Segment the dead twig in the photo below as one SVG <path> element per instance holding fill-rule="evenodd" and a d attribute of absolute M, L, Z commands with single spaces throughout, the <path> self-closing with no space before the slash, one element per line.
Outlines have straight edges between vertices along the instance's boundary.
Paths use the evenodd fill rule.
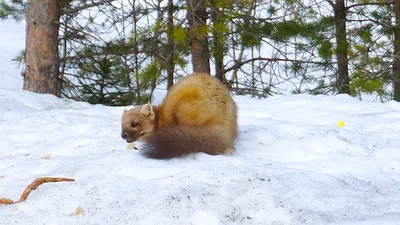
<path fill-rule="evenodd" d="M 23 201 L 27 198 L 29 194 L 39 186 L 44 183 L 55 182 L 71 182 L 75 181 L 75 180 L 71 178 L 67 178 L 49 177 L 45 177 L 43 178 L 38 178 L 36 179 L 26 187 L 19 200 L 18 201 L 14 201 L 10 199 L 4 198 L 0 198 L 0 204 L 13 204 L 18 203 Z"/>

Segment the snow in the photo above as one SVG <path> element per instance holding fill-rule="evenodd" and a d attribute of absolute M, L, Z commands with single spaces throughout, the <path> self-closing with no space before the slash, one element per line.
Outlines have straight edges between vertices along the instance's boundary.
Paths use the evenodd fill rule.
<path fill-rule="evenodd" d="M 281 96 L 260 100 L 244 96 L 235 96 L 239 109 L 240 136 L 236 145 L 237 150 L 232 156 L 211 156 L 201 153 L 170 160 L 155 160 L 143 158 L 136 150 L 127 150 L 126 145 L 120 137 L 120 115 L 125 107 L 109 107 L 84 103 L 18 90 L 0 90 L 0 181 L 0 196 L 17 200 L 24 189 L 36 177 L 57 176 L 75 178 L 76 182 L 54 183 L 44 184 L 32 192 L 26 201 L 14 205 L 0 206 L 0 224 L 218 224 L 398 224 L 400 217 L 400 153 L 397 148 L 400 144 L 400 104 L 393 102 L 383 103 L 365 103 L 346 96 L 315 96 L 301 95 Z M 74 215 L 76 207 L 83 207 L 84 214 Z M 335 126 L 342 119 L 347 125 L 343 127 Z"/>
<path fill-rule="evenodd" d="M 400 214 L 400 104 L 393 101 L 385 103 L 360 101 L 345 95 L 331 96 L 287 95 L 260 100 L 245 96 L 234 96 L 239 108 L 240 133 L 236 145 L 236 152 L 229 156 L 212 156 L 200 153 L 169 160 L 156 160 L 144 158 L 135 150 L 128 150 L 125 143 L 120 137 L 120 117 L 123 110 L 130 107 L 109 107 L 62 99 L 49 95 L 32 93 L 20 90 L 21 79 L 18 68 L 12 65 L 8 60 L 23 47 L 22 28 L 1 22 L 0 29 L 4 31 L 9 29 L 11 33 L 2 34 L 0 104 L 0 197 L 17 200 L 27 185 L 36 178 L 49 176 L 74 178 L 75 182 L 48 183 L 40 186 L 30 194 L 26 201 L 12 205 L 0 205 L 0 224 L 48 225 L 63 224 L 128 224 L 147 225 L 164 224 L 251 225 L 255 224 L 288 225 L 306 224 L 331 225 L 386 225 L 399 224 Z M 156 94 L 156 102 L 161 101 L 165 92 L 158 90 Z M 347 124 L 343 127 L 336 126 L 341 119 Z M 83 208 L 83 213 L 75 214 L 77 207 Z M 8 38 L 9 44 L 3 42 Z"/>
<path fill-rule="evenodd" d="M 18 63 L 11 61 L 24 49 L 25 43 L 25 22 L 15 22 L 11 20 L 7 20 L 5 21 L 0 21 L 0 84 L 0 88 L 5 89 L 22 89 L 22 79 L 21 72 L 23 67 L 18 67 Z"/>

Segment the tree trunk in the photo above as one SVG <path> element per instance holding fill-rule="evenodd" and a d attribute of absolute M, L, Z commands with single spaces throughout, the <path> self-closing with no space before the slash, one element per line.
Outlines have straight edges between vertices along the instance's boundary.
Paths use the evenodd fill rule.
<path fill-rule="evenodd" d="M 344 4 L 344 0 L 336 0 L 334 7 L 335 20 L 336 36 L 336 41 L 337 47 L 336 54 L 338 62 L 337 66 L 338 68 L 338 76 L 337 80 L 338 86 L 338 90 L 339 94 L 344 93 L 350 94 L 349 87 L 348 62 L 347 58 L 348 52 L 348 47 L 346 33 L 346 9 Z"/>
<path fill-rule="evenodd" d="M 139 74 L 139 69 L 140 67 L 138 54 L 133 54 L 134 58 L 133 62 L 134 74 L 136 85 L 136 89 L 135 94 L 136 96 L 135 103 L 139 105 L 142 104 L 143 99 L 141 94 L 142 90 L 143 89 L 141 80 Z M 135 0 L 131 3 L 133 15 L 133 46 L 134 52 L 138 52 L 138 39 L 137 41 L 138 35 L 138 15 L 136 6 L 136 2 Z"/>
<path fill-rule="evenodd" d="M 223 83 L 225 83 L 225 75 L 223 71 L 223 67 L 224 49 L 222 37 L 220 32 L 218 32 L 217 28 L 217 24 L 221 22 L 220 19 L 220 11 L 214 4 L 214 8 L 211 14 L 212 21 L 214 26 L 213 31 L 214 49 L 213 54 L 214 52 L 215 70 L 215 75 L 217 79 L 218 79 Z"/>
<path fill-rule="evenodd" d="M 30 91 L 38 93 L 46 93 L 60 96 L 61 88 L 61 81 L 59 73 L 59 67 L 58 36 L 59 26 L 58 24 L 61 13 L 58 5 L 57 0 L 31 0 L 29 2 L 26 23 L 27 30 L 26 33 L 26 68 L 24 76 L 24 89 Z"/>
<path fill-rule="evenodd" d="M 167 10 L 167 34 L 167 55 L 166 60 L 167 80 L 167 87 L 168 91 L 173 85 L 174 73 L 175 64 L 174 63 L 174 41 L 172 36 L 174 27 L 173 22 L 174 17 L 173 13 L 174 11 L 173 6 L 173 0 L 169 0 Z"/>
<path fill-rule="evenodd" d="M 210 60 L 209 45 L 207 35 L 205 31 L 204 27 L 207 26 L 206 22 L 208 15 L 205 5 L 205 0 L 187 0 L 188 11 L 189 27 L 189 34 L 191 46 L 193 72 L 203 72 L 210 73 L 210 65 L 209 58 Z"/>
<path fill-rule="evenodd" d="M 394 87 L 394 100 L 400 102 L 400 0 L 396 0 L 395 3 L 395 21 L 394 42 L 394 63 L 393 67 Z"/>

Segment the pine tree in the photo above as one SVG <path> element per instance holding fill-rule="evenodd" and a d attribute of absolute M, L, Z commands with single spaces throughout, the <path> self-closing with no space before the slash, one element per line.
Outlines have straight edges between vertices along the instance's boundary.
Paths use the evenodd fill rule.
<path fill-rule="evenodd" d="M 209 17 L 207 9 L 205 0 L 187 0 L 187 16 L 189 24 L 189 35 L 190 41 L 193 72 L 201 72 L 210 73 L 210 57 L 208 35 L 209 31 L 209 27 L 206 22 L 208 17 Z"/>
<path fill-rule="evenodd" d="M 47 93 L 60 96 L 61 86 L 61 80 L 59 74 L 59 63 L 58 40 L 59 18 L 60 20 L 61 12 L 57 0 L 44 0 L 40 1 L 29 1 L 26 20 L 27 27 L 26 40 L 26 53 L 25 57 L 26 67 L 24 74 L 24 84 L 23 86 L 26 90 L 39 93 Z"/>
<path fill-rule="evenodd" d="M 394 64 L 393 69 L 394 77 L 393 75 L 394 81 L 393 80 L 394 89 L 394 100 L 399 101 L 400 103 L 400 0 L 396 0 L 395 3 L 395 15 L 394 36 Z"/>

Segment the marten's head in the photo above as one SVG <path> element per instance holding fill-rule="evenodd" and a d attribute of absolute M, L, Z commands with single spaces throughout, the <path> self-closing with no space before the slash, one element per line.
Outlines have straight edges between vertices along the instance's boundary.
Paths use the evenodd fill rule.
<path fill-rule="evenodd" d="M 150 136 L 153 130 L 154 126 L 155 115 L 152 107 L 149 103 L 144 105 L 139 105 L 132 109 L 124 111 L 121 121 L 122 127 L 121 137 L 127 141 L 125 142 L 131 143 L 137 141 L 144 140 Z"/>

